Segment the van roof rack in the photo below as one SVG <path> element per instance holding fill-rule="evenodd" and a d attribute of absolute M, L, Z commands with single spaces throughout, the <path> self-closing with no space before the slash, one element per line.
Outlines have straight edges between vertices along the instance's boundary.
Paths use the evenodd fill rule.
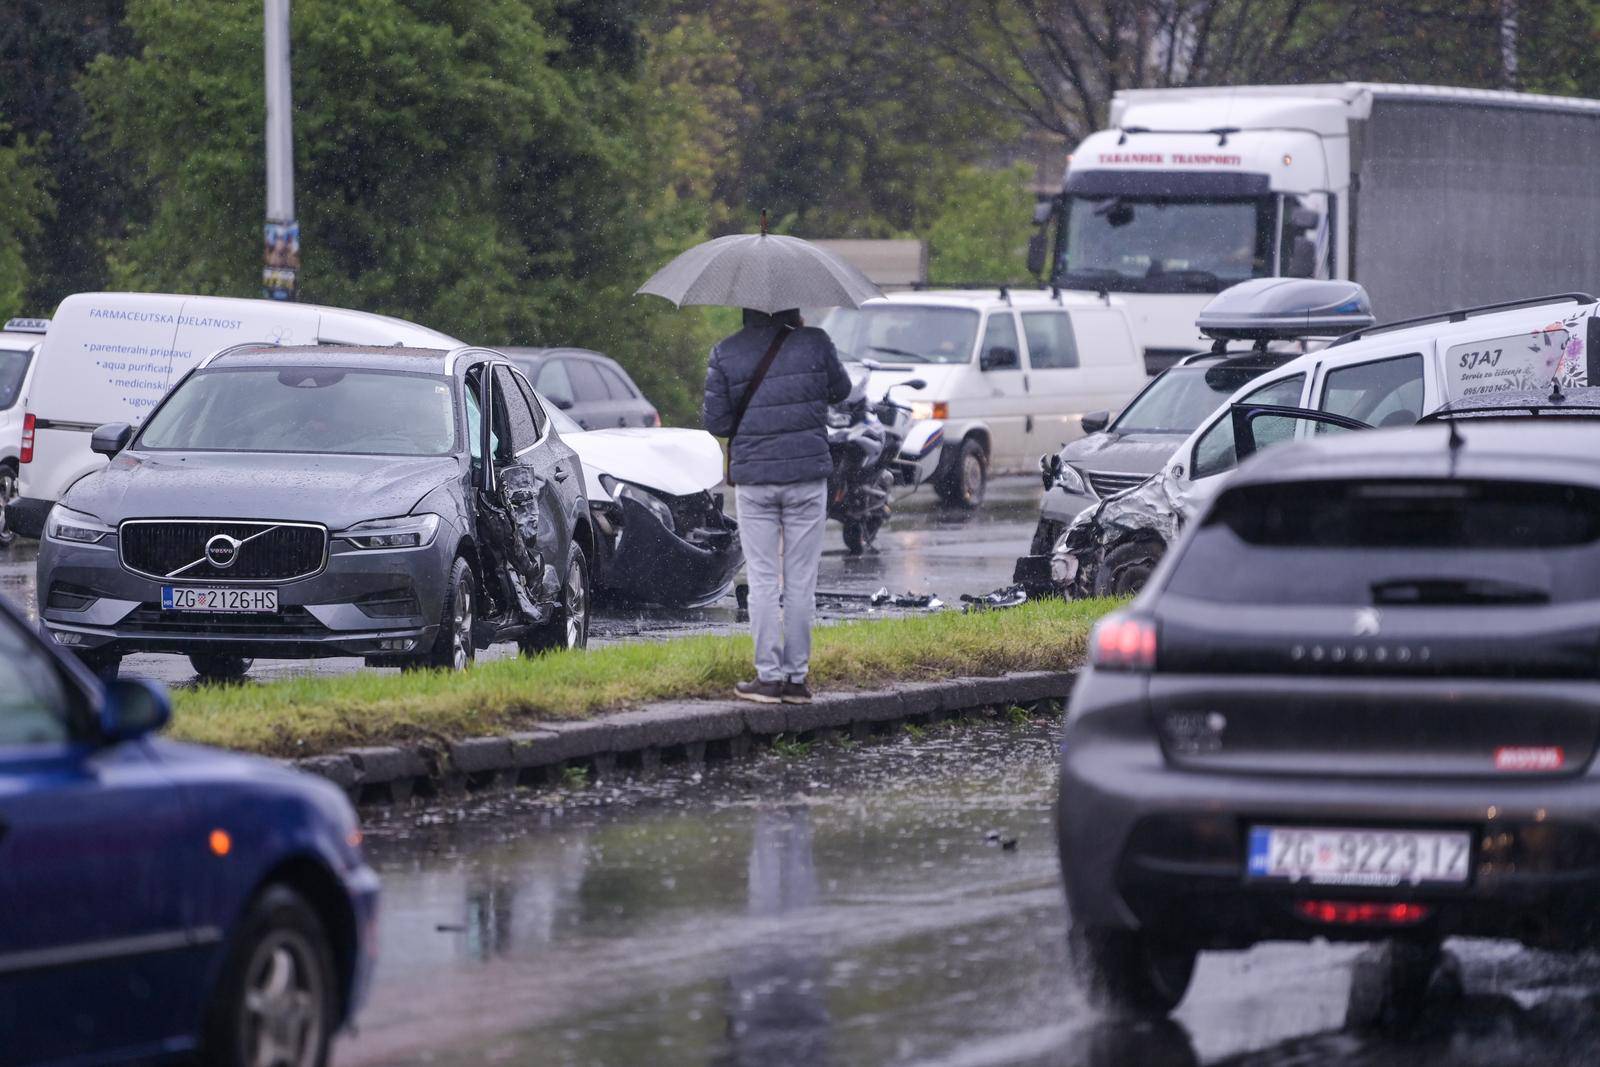
<path fill-rule="evenodd" d="M 3 327 L 4 331 L 42 334 L 46 333 L 51 320 L 47 318 L 15 317 L 6 321 Z"/>
<path fill-rule="evenodd" d="M 1330 348 L 1355 341 L 1374 334 L 1390 332 L 1415 326 L 1441 322 L 1458 323 L 1467 321 L 1470 317 L 1501 311 L 1558 303 L 1592 304 L 1598 302 L 1595 296 L 1581 292 L 1567 292 L 1486 304 L 1384 323 L 1346 333 L 1330 342 L 1326 347 Z"/>
<path fill-rule="evenodd" d="M 921 282 L 912 283 L 911 290 L 917 292 L 944 290 L 996 290 L 1000 298 L 1009 302 L 1012 291 L 1048 291 L 1057 303 L 1061 303 L 1061 294 L 1069 290 L 1090 291 L 1109 303 L 1109 290 L 1099 286 L 1085 290 L 1080 287 L 1068 286 L 1055 283 L 1023 282 L 960 281 L 939 283 Z"/>

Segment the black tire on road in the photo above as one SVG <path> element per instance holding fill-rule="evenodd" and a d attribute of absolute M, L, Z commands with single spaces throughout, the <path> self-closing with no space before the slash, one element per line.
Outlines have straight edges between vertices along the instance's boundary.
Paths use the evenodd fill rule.
<path fill-rule="evenodd" d="M 18 536 L 7 524 L 4 507 L 17 497 L 18 485 L 18 470 L 8 462 L 0 464 L 0 548 L 5 548 L 14 543 Z"/>
<path fill-rule="evenodd" d="M 192 667 L 201 680 L 207 682 L 235 682 L 244 679 L 253 665 L 253 658 L 227 653 L 193 653 L 188 657 Z"/>
<path fill-rule="evenodd" d="M 258 895 L 235 932 L 204 1019 L 200 1061 L 213 1067 L 252 1067 L 263 1062 L 288 1067 L 323 1067 L 328 1061 L 329 1043 L 338 1023 L 337 977 L 328 936 L 317 914 L 299 893 L 283 885 L 270 885 Z"/>
<path fill-rule="evenodd" d="M 986 489 L 988 458 L 986 451 L 979 440 L 969 437 L 963 440 L 940 478 L 935 481 L 935 488 L 941 500 L 947 504 L 965 510 L 973 510 L 981 505 Z"/>
<path fill-rule="evenodd" d="M 1150 539 L 1118 545 L 1105 554 L 1095 580 L 1095 596 L 1122 597 L 1134 595 L 1144 587 L 1164 552 L 1166 545 Z"/>
<path fill-rule="evenodd" d="M 457 557 L 452 565 L 440 617 L 439 627 L 433 647 L 418 657 L 416 666 L 452 670 L 464 670 L 475 661 L 475 647 L 472 636 L 477 600 L 477 584 L 470 565 L 464 559 Z"/>
<path fill-rule="evenodd" d="M 84 666 L 103 680 L 109 681 L 118 678 L 122 657 L 122 653 L 85 650 L 86 651 L 74 651 Z"/>
<path fill-rule="evenodd" d="M 1198 953 L 1194 950 L 1157 943 L 1143 932 L 1122 930 L 1073 930 L 1069 936 L 1069 950 L 1073 966 L 1093 1004 L 1102 1010 L 1120 1014 L 1147 1017 L 1164 1017 L 1181 1002 L 1190 985 Z"/>
<path fill-rule="evenodd" d="M 518 642 L 520 652 L 530 656 L 549 651 L 565 649 L 580 650 L 586 648 L 589 630 L 591 591 L 587 557 L 575 539 L 569 549 L 567 564 L 563 574 L 557 609 L 549 622 L 533 629 Z"/>

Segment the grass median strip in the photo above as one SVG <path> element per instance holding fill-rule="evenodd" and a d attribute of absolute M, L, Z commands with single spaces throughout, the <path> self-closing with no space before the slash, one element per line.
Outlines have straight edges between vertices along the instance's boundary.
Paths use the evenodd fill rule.
<path fill-rule="evenodd" d="M 485 662 L 466 672 L 360 673 L 310 676 L 255 685 L 201 687 L 175 694 L 173 737 L 235 749 L 289 757 L 317 754 L 346 746 L 488 735 L 528 728 L 540 720 L 575 719 L 652 701 L 728 695 L 734 682 L 750 676 L 751 640 L 744 635 L 694 637 L 613 645 L 587 652 Z M 1080 661 L 1090 627 L 1115 601 L 1039 601 L 1013 609 L 964 615 L 953 613 L 841 623 L 817 629 L 812 664 L 812 684 L 825 689 L 878 687 L 894 682 L 1068 667 Z"/>

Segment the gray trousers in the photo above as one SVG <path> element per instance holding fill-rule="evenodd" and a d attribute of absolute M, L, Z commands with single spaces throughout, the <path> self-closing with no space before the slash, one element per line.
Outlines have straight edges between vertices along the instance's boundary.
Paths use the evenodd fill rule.
<path fill-rule="evenodd" d="M 750 614 L 755 647 L 755 668 L 762 681 L 803 680 L 808 673 L 816 587 L 825 526 L 827 485 L 826 480 L 791 484 L 736 486 L 737 514 L 750 592 Z"/>

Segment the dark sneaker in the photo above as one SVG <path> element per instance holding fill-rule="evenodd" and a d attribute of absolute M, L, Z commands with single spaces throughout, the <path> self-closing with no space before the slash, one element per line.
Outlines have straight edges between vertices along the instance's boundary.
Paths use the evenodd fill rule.
<path fill-rule="evenodd" d="M 808 704 L 812 702 L 813 694 L 804 681 L 790 681 L 783 683 L 781 691 L 781 699 L 784 703 L 799 704 Z"/>
<path fill-rule="evenodd" d="M 735 687 L 736 696 L 754 702 L 775 704 L 782 702 L 786 683 L 775 681 L 764 681 L 756 680 L 737 683 Z"/>

